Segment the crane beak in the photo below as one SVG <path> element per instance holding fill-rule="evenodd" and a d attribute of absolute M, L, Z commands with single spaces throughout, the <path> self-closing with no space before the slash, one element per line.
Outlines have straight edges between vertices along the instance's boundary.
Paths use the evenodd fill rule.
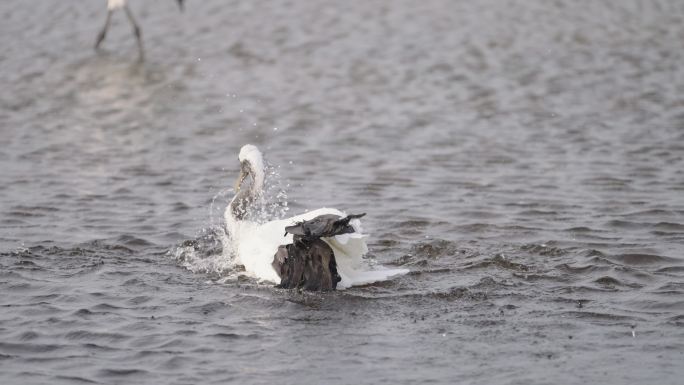
<path fill-rule="evenodd" d="M 243 162 L 242 161 L 241 166 L 240 174 L 235 183 L 234 188 L 235 192 L 239 192 L 241 187 L 241 186 L 246 178 L 250 175 L 250 167 L 248 163 L 249 162 Z"/>
<path fill-rule="evenodd" d="M 182 12 L 184 11 L 184 7 L 183 0 L 177 0 L 181 13 Z"/>

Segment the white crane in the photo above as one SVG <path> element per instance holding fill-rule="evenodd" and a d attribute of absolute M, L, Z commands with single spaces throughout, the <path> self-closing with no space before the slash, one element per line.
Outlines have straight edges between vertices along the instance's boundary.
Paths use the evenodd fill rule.
<path fill-rule="evenodd" d="M 141 30 L 125 0 L 107 0 L 107 15 L 104 27 L 98 35 L 95 45 L 95 49 L 97 50 L 104 39 L 108 30 L 112 14 L 116 9 L 123 8 L 127 17 L 132 24 L 138 45 L 141 61 L 144 57 L 144 52 L 141 33 Z M 183 0 L 177 0 L 177 1 L 182 12 L 183 9 Z"/>
<path fill-rule="evenodd" d="M 298 227 L 304 221 L 309 221 L 315 218 L 324 219 L 331 214 L 339 218 L 345 218 L 348 214 L 333 208 L 321 208 L 290 218 L 259 223 L 248 217 L 249 208 L 258 203 L 263 197 L 263 189 L 266 177 L 263 156 L 256 146 L 247 144 L 241 148 L 238 159 L 241 165 L 240 175 L 236 182 L 236 194 L 224 212 L 226 228 L 230 243 L 227 248 L 244 268 L 247 273 L 261 280 L 269 281 L 279 284 L 284 283 L 274 267 L 275 254 L 279 252 L 279 246 L 293 243 L 294 239 L 293 234 L 285 231 L 290 226 Z M 332 249 L 336 263 L 336 268 L 341 280 L 337 285 L 338 290 L 357 285 L 362 285 L 385 280 L 408 273 L 409 269 L 391 269 L 378 265 L 371 266 L 363 256 L 367 252 L 366 237 L 361 231 L 359 216 L 350 216 L 348 224 L 353 228 L 354 232 L 320 238 Z"/>

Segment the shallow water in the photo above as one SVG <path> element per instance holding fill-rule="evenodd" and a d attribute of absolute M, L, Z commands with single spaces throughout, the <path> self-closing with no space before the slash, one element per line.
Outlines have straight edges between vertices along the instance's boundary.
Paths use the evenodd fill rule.
<path fill-rule="evenodd" d="M 136 63 L 136 47 L 123 14 L 116 14 L 101 54 L 91 48 L 104 20 L 104 1 L 31 2 L 7 0 L 0 3 L 0 227 L 0 379 L 2 383 L 368 383 L 563 384 L 680 383 L 684 370 L 684 54 L 684 4 L 678 0 L 601 2 L 547 1 L 275 1 L 190 1 L 181 15 L 172 1 L 138 1 L 131 4 L 141 24 L 147 50 L 145 63 Z M 389 282 L 322 295 L 277 290 L 229 272 L 215 263 L 221 248 L 216 235 L 237 169 L 237 152 L 243 143 L 258 144 L 278 173 L 292 214 L 323 206 L 365 212 L 372 258 L 391 267 L 409 267 L 411 274 Z M 190 251 L 196 258 L 192 271 L 185 267 Z"/>

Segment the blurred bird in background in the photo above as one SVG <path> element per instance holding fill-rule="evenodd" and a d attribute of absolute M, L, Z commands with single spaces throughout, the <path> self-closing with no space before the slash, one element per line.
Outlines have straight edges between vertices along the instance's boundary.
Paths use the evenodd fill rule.
<path fill-rule="evenodd" d="M 123 8 L 128 19 L 132 25 L 134 33 L 135 34 L 139 50 L 140 60 L 144 60 L 144 48 L 143 46 L 141 30 L 125 0 L 107 0 L 107 14 L 104 27 L 98 35 L 95 45 L 95 49 L 97 50 L 102 42 L 105 38 L 109 27 L 112 13 L 119 8 Z M 176 0 L 178 3 L 181 11 L 183 11 L 183 0 Z"/>

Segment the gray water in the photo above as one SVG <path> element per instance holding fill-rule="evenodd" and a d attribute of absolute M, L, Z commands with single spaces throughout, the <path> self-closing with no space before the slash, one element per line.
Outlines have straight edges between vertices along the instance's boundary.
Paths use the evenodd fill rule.
<path fill-rule="evenodd" d="M 189 1 L 182 15 L 172 0 L 131 1 L 146 44 L 146 61 L 138 64 L 136 44 L 122 12 L 116 13 L 100 54 L 91 49 L 105 16 L 105 1 L 4 0 L 0 4 L 0 376 L 1 384 L 210 384 L 214 383 L 459 384 L 681 384 L 684 373 L 684 5 L 680 0 L 618 1 Z M 219 268 L 193 268 L 193 264 L 221 259 L 222 214 L 238 171 L 237 152 L 244 143 L 258 144 L 280 177 L 275 181 L 288 192 L 289 215 L 324 206 L 368 213 L 363 225 L 370 235 L 370 257 L 387 266 L 410 268 L 411 274 L 387 282 L 326 294 L 283 291 Z"/>

